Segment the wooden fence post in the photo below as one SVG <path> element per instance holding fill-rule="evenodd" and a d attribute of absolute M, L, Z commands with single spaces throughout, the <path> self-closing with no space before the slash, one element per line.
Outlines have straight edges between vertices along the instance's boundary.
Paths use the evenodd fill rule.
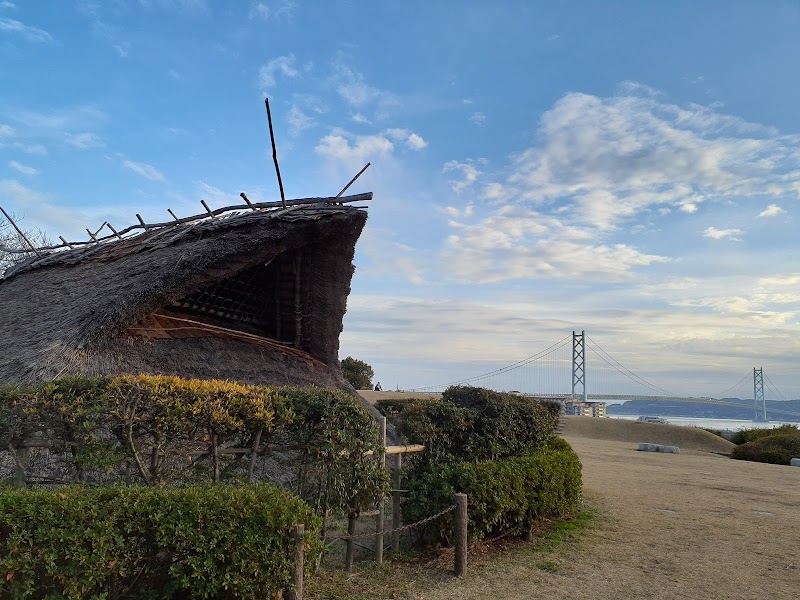
<path fill-rule="evenodd" d="M 382 564 L 383 560 L 384 542 L 384 497 L 381 495 L 378 506 L 378 513 L 376 521 L 375 556 L 377 564 Z M 386 453 L 385 455 L 386 442 L 387 420 L 385 416 L 379 417 L 380 439 L 383 450 L 380 457 L 381 471 L 385 470 L 386 466 Z"/>
<path fill-rule="evenodd" d="M 401 481 L 402 453 L 395 454 L 395 480 L 394 482 L 395 488 L 392 495 L 392 529 L 395 530 L 402 526 L 401 501 Z M 400 531 L 393 531 L 392 536 L 392 551 L 397 554 L 400 550 Z"/>
<path fill-rule="evenodd" d="M 347 574 L 352 573 L 353 564 L 354 541 L 351 537 L 346 540 L 346 555 L 345 566 Z M 348 536 L 352 536 L 355 535 L 356 525 L 356 510 L 351 508 L 348 514 Z"/>
<path fill-rule="evenodd" d="M 456 506 L 454 522 L 455 555 L 454 566 L 454 575 L 460 578 L 466 574 L 467 566 L 467 538 L 468 528 L 467 495 L 462 493 L 455 493 L 454 498 Z"/>
<path fill-rule="evenodd" d="M 295 551 L 293 568 L 292 573 L 292 589 L 288 595 L 288 600 L 303 600 L 304 564 L 304 524 L 297 524 L 294 532 L 295 546 Z"/>

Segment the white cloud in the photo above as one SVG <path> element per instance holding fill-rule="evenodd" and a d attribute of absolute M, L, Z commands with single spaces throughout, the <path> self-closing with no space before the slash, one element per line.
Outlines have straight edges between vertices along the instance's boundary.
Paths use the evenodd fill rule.
<path fill-rule="evenodd" d="M 0 124 L 0 139 L 14 136 L 15 132 L 14 128 L 6 124 Z"/>
<path fill-rule="evenodd" d="M 429 145 L 422 137 L 415 133 L 410 133 L 406 141 L 407 146 L 413 150 L 419 150 L 423 149 Z"/>
<path fill-rule="evenodd" d="M 46 43 L 54 41 L 52 37 L 46 30 L 26 25 L 19 21 L 7 18 L 0 18 L 0 32 L 6 32 L 20 35 L 27 41 L 37 43 Z"/>
<path fill-rule="evenodd" d="M 87 132 L 72 134 L 67 134 L 65 141 L 69 145 L 78 149 L 84 150 L 94 148 L 102 147 L 105 145 L 102 141 L 96 134 Z"/>
<path fill-rule="evenodd" d="M 738 242 L 737 236 L 743 232 L 739 229 L 734 228 L 728 229 L 718 229 L 714 227 L 708 227 L 703 231 L 703 236 L 709 238 L 716 240 L 721 240 L 727 238 Z"/>
<path fill-rule="evenodd" d="M 416 150 L 422 150 L 429 144 L 419 135 L 406 129 L 398 128 L 391 128 L 384 131 L 383 134 L 396 141 L 404 143 L 409 149 Z"/>
<path fill-rule="evenodd" d="M 694 105 L 680 106 L 666 102 L 657 91 L 633 82 L 625 82 L 617 95 L 605 98 L 579 93 L 567 94 L 542 116 L 537 137 L 541 142 L 515 157 L 513 173 L 506 184 L 515 196 L 534 205 L 560 203 L 571 207 L 573 218 L 593 227 L 608 230 L 616 228 L 619 223 L 653 207 L 675 207 L 685 212 L 694 213 L 702 202 L 740 197 L 799 195 L 797 164 L 800 154 L 800 140 L 795 136 L 781 136 L 773 129 L 719 113 L 716 108 Z"/>
<path fill-rule="evenodd" d="M 481 112 L 474 112 L 469 119 L 471 122 L 477 126 L 484 126 L 487 120 L 487 116 Z"/>
<path fill-rule="evenodd" d="M 152 181 L 165 181 L 164 175 L 157 170 L 154 166 L 144 163 L 138 163 L 127 159 L 123 160 L 123 165 L 140 175 Z"/>
<path fill-rule="evenodd" d="M 272 89 L 276 84 L 276 79 L 277 73 L 288 78 L 293 78 L 298 76 L 299 72 L 295 65 L 296 60 L 293 54 L 286 56 L 280 56 L 270 60 L 259 69 L 258 80 L 259 88 L 266 92 Z"/>
<path fill-rule="evenodd" d="M 25 175 L 30 176 L 36 175 L 39 172 L 35 168 L 22 164 L 15 160 L 9 162 L 10 167 Z"/>
<path fill-rule="evenodd" d="M 290 134 L 294 136 L 298 135 L 303 131 L 314 127 L 317 123 L 312 117 L 306 114 L 297 106 L 293 105 L 290 110 L 287 118 L 290 128 Z"/>
<path fill-rule="evenodd" d="M 461 193 L 477 181 L 478 176 L 482 174 L 474 165 L 469 162 L 464 163 L 452 160 L 444 164 L 442 171 L 444 173 L 456 173 L 461 175 L 461 179 L 450 181 L 451 188 L 457 193 Z"/>
<path fill-rule="evenodd" d="M 29 144 L 16 142 L 12 145 L 16 148 L 27 154 L 42 156 L 46 156 L 48 153 L 47 149 L 44 145 L 35 143 L 33 144 Z"/>
<path fill-rule="evenodd" d="M 282 20 L 288 22 L 292 21 L 294 13 L 298 6 L 297 2 L 293 0 L 278 0 L 273 2 L 267 2 L 255 1 L 251 3 L 249 14 L 250 19 L 258 18 L 265 20 Z"/>
<path fill-rule="evenodd" d="M 351 119 L 355 122 L 362 124 L 372 124 L 370 120 L 366 117 L 360 113 L 356 113 L 351 116 Z"/>
<path fill-rule="evenodd" d="M 625 244 L 599 244 L 587 231 L 566 225 L 557 219 L 524 208 L 508 205 L 500 208 L 498 212 L 475 223 L 453 223 L 458 232 L 448 237 L 443 259 L 450 272 L 461 280 L 478 283 L 489 283 L 512 279 L 538 279 L 545 278 L 614 281 L 629 279 L 634 268 L 668 261 L 665 257 L 645 254 Z"/>
<path fill-rule="evenodd" d="M 345 132 L 338 132 L 323 137 L 315 149 L 318 154 L 332 158 L 349 162 L 355 160 L 359 162 L 372 161 L 380 157 L 391 154 L 395 148 L 391 141 L 382 135 L 354 136 L 350 135 Z"/>
<path fill-rule="evenodd" d="M 15 4 L 7 0 L 3 0 L 5 1 L 0 2 L 0 9 L 16 9 L 17 7 Z"/>
<path fill-rule="evenodd" d="M 0 114 L 6 119 L 16 124 L 17 136 L 21 142 L 30 145 L 38 144 L 40 139 L 55 139 L 62 142 L 67 136 L 77 134 L 89 128 L 94 128 L 107 120 L 107 115 L 100 109 L 93 105 L 83 105 L 40 111 L 6 105 L 0 105 Z"/>
<path fill-rule="evenodd" d="M 337 92 L 345 101 L 348 105 L 360 111 L 368 107 L 375 107 L 380 118 L 385 117 L 389 110 L 399 105 L 399 99 L 393 94 L 366 83 L 364 75 L 347 64 L 343 54 L 340 52 L 332 64 L 333 78 L 333 84 Z"/>
<path fill-rule="evenodd" d="M 785 213 L 786 211 L 782 208 L 775 204 L 770 204 L 767 208 L 758 214 L 758 217 L 775 217 Z"/>
<path fill-rule="evenodd" d="M 507 196 L 507 192 L 503 185 L 497 182 L 493 182 L 484 186 L 481 194 L 483 198 L 491 200 L 496 200 Z"/>

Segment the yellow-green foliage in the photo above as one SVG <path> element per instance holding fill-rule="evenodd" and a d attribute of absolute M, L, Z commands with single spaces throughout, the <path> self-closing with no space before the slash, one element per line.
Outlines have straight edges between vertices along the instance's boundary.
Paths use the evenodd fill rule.
<path fill-rule="evenodd" d="M 0 489 L 0 599 L 106 598 L 197 599 L 270 598 L 279 590 L 290 588 L 290 572 L 295 544 L 291 533 L 295 524 L 305 523 L 306 565 L 312 565 L 320 552 L 319 532 L 320 520 L 303 501 L 270 484 L 238 486 L 204 486 L 177 488 L 115 487 L 68 487 L 52 490 Z"/>
<path fill-rule="evenodd" d="M 366 451 L 379 452 L 376 424 L 355 399 L 341 391 L 318 388 L 268 388 L 225 381 L 189 380 L 159 375 L 60 379 L 43 385 L 0 389 L 0 447 L 22 449 L 32 438 L 50 443 L 47 465 L 60 481 L 95 483 L 144 483 L 150 485 L 212 481 L 248 480 L 251 470 L 257 479 L 275 477 L 311 503 L 321 515 L 328 509 L 355 507 L 361 508 L 373 503 L 387 484 L 385 473 L 377 468 L 375 458 L 365 458 Z M 35 484 L 29 471 L 16 479 Z M 256 468 L 256 461 L 271 465 L 269 469 Z M 258 456 L 249 452 L 258 443 Z"/>
<path fill-rule="evenodd" d="M 186 469 L 191 450 L 206 450 L 215 447 L 248 445 L 259 430 L 266 435 L 291 423 L 296 416 L 287 397 L 270 388 L 215 380 L 184 380 L 176 377 L 156 376 L 130 376 L 126 377 L 68 378 L 34 386 L 0 389 L 0 439 L 8 439 L 12 446 L 30 436 L 45 437 L 54 444 L 51 449 L 64 457 L 68 474 L 74 470 L 76 480 L 104 482 L 103 475 L 116 479 L 123 469 L 129 474 L 134 471 L 145 484 L 165 483 L 176 477 L 183 481 L 209 478 L 209 460 L 190 473 Z M 217 461 L 215 471 L 219 472 L 235 463 L 235 459 L 223 457 Z"/>

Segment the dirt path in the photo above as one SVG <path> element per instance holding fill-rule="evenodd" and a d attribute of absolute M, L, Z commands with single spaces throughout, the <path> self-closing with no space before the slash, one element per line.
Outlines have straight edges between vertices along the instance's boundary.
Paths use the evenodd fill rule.
<path fill-rule="evenodd" d="M 638 452 L 632 440 L 664 443 L 677 442 L 664 432 L 660 440 L 645 438 L 632 422 L 615 434 L 594 429 L 588 419 L 581 419 L 580 427 L 567 426 L 565 435 L 583 461 L 585 494 L 589 503 L 601 511 L 596 525 L 577 543 L 567 545 L 547 556 L 546 566 L 526 553 L 517 553 L 487 569 L 476 569 L 463 580 L 450 582 L 424 594 L 425 600 L 464 598 L 635 600 L 640 599 L 748 599 L 794 600 L 800 598 L 800 468 L 737 461 L 709 452 L 682 449 L 679 455 Z M 683 427 L 675 435 L 688 435 Z M 616 436 L 620 439 L 595 439 Z"/>

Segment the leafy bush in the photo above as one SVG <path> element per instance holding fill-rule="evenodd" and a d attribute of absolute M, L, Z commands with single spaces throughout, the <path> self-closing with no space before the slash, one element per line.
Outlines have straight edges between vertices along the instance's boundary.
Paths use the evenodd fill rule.
<path fill-rule="evenodd" d="M 581 496 L 581 465 L 577 455 L 563 439 L 558 448 L 543 447 L 528 455 L 497 461 L 443 464 L 420 474 L 409 482 L 409 492 L 405 512 L 406 518 L 413 522 L 435 513 L 452 504 L 454 493 L 462 492 L 468 495 L 469 532 L 471 539 L 476 540 L 498 533 L 524 533 L 530 530 L 537 520 L 559 517 L 577 510 Z M 441 542 L 449 544 L 452 533 L 451 519 L 444 517 L 431 522 L 423 531 L 423 539 L 430 543 Z"/>
<path fill-rule="evenodd" d="M 9 448 L 19 483 L 118 483 L 158 485 L 177 483 L 271 479 L 293 489 L 323 514 L 330 508 L 363 508 L 374 502 L 387 485 L 386 475 L 365 452 L 380 452 L 376 423 L 356 400 L 342 391 L 317 388 L 269 388 L 225 381 L 185 380 L 175 377 L 135 376 L 60 379 L 46 384 L 0 389 L 0 454 Z M 34 453 L 39 452 L 37 465 L 26 464 Z"/>
<path fill-rule="evenodd" d="M 424 444 L 426 448 L 424 459 L 430 464 L 470 461 L 498 460 L 530 453 L 543 444 L 551 437 L 558 423 L 558 407 L 511 394 L 501 393 L 481 388 L 460 386 L 447 388 L 441 399 L 387 400 L 380 401 L 377 406 L 396 426 L 399 432 L 412 443 Z"/>
<path fill-rule="evenodd" d="M 468 496 L 471 538 L 478 539 L 499 532 L 521 533 L 530 529 L 536 520 L 571 513 L 579 503 L 581 486 L 581 467 L 578 457 L 566 441 L 553 435 L 559 416 L 558 404 L 536 402 L 516 395 L 500 393 L 480 388 L 451 387 L 442 394 L 442 399 L 386 400 L 378 403 L 378 408 L 387 415 L 410 442 L 425 444 L 426 450 L 420 455 L 413 455 L 403 468 L 409 491 L 404 508 L 406 520 L 416 521 L 436 513 L 452 504 L 454 492 L 465 492 Z M 450 542 L 451 530 L 450 518 L 440 518 L 424 527 L 421 538 L 428 542 Z"/>
<path fill-rule="evenodd" d="M 800 431 L 790 427 L 791 433 L 784 428 L 779 428 L 775 430 L 766 430 L 772 432 L 783 430 L 779 433 L 773 433 L 773 435 L 759 436 L 754 440 L 735 447 L 731 453 L 731 457 L 735 459 L 762 462 L 776 464 L 789 465 L 791 458 L 800 457 Z"/>
<path fill-rule="evenodd" d="M 351 507 L 361 509 L 375 504 L 388 489 L 388 472 L 378 464 L 376 457 L 383 449 L 378 439 L 376 424 L 370 415 L 350 396 L 339 390 L 316 388 L 288 388 L 280 388 L 280 393 L 288 398 L 294 414 L 303 416 L 286 427 L 283 433 L 283 445 L 297 448 L 289 463 L 297 475 L 295 492 L 314 505 L 320 515 L 330 510 L 347 509 Z"/>
<path fill-rule="evenodd" d="M 69 378 L 32 386 L 0 389 L 0 440 L 4 447 L 21 447 L 35 439 L 49 447 L 50 454 L 62 459 L 62 480 L 103 483 L 124 480 L 129 483 L 161 484 L 173 480 L 219 480 L 227 466 L 242 458 L 218 453 L 226 446 L 249 446 L 259 432 L 267 434 L 292 422 L 296 418 L 287 398 L 268 388 L 225 381 L 186 380 L 175 377 L 129 376 L 125 377 Z M 197 458 L 189 470 L 191 456 Z"/>
<path fill-rule="evenodd" d="M 791 425 L 781 425 L 780 427 L 771 429 L 765 428 L 742 429 L 734 433 L 730 440 L 735 444 L 740 445 L 755 441 L 766 437 L 778 434 L 800 435 L 800 430 L 797 426 Z"/>
<path fill-rule="evenodd" d="M 166 489 L 142 487 L 66 487 L 53 491 L 4 488 L 0 492 L 0 599 L 108 598 L 190 599 L 266 598 L 290 585 L 291 562 L 295 546 L 291 531 L 298 522 L 306 524 L 306 564 L 312 564 L 321 550 L 318 536 L 320 521 L 303 501 L 269 484 L 238 486 L 222 485 Z"/>

